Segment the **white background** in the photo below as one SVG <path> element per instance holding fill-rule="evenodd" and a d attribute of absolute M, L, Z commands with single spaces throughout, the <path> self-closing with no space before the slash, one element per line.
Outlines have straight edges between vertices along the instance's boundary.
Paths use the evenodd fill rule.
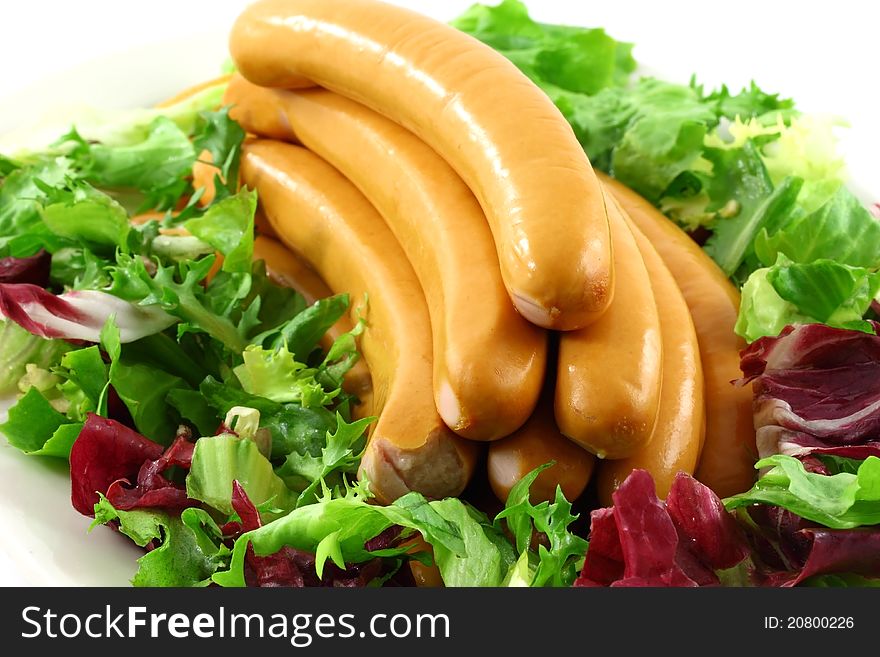
<path fill-rule="evenodd" d="M 635 58 L 666 78 L 685 82 L 693 72 L 709 86 L 724 82 L 738 88 L 754 78 L 764 89 L 795 97 L 802 110 L 832 113 L 849 119 L 852 127 L 844 141 L 844 152 L 864 201 L 880 199 L 880 168 L 876 163 L 880 147 L 880 133 L 876 119 L 880 94 L 880 59 L 877 48 L 877 23 L 873 2 L 840 0 L 833 3 L 743 0 L 722 2 L 671 0 L 660 2 L 624 0 L 530 0 L 533 15 L 540 20 L 603 27 L 614 37 L 636 42 Z M 0 89 L 0 133 L 75 99 L 110 105 L 129 103 L 143 89 L 145 103 L 157 89 L 181 87 L 198 73 L 218 70 L 223 57 L 223 35 L 246 2 L 242 0 L 86 0 L 66 1 L 29 0 L 5 3 L 0 28 L 0 61 L 3 67 Z M 64 73 L 93 59 L 141 48 L 142 63 L 124 75 L 103 66 L 94 69 L 89 85 Z M 26 584 L 34 581 L 9 554 L 14 529 L 0 525 L 0 584 Z M 395 4 L 406 5 L 442 19 L 451 18 L 470 5 L 470 0 L 398 0 Z M 167 61 L 157 43 L 194 35 L 191 59 Z M 41 546 L 50 550 L 80 549 L 73 540 L 70 545 Z M 35 478 L 23 477 L 18 486 L 37 486 Z M 57 98 L 46 94 L 46 77 L 57 91 Z M 43 82 L 43 90 L 28 89 Z M 0 505 L 13 502 L 0 498 Z"/>

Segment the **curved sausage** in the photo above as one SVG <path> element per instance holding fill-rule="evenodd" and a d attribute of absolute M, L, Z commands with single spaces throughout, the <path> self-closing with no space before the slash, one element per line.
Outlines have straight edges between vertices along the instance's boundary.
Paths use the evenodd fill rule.
<path fill-rule="evenodd" d="M 201 82 L 183 90 L 171 97 L 160 102 L 155 105 L 156 108 L 165 108 L 184 101 L 202 92 L 215 87 L 220 87 L 228 83 L 231 76 L 230 74 L 225 74 L 215 78 Z"/>
<path fill-rule="evenodd" d="M 406 253 L 420 281 L 428 303 L 434 339 L 434 392 L 437 408 L 447 425 L 463 437 L 489 441 L 511 434 L 528 419 L 540 395 L 546 361 L 546 332 L 519 317 L 505 292 L 491 236 L 483 212 L 470 190 L 442 158 L 409 131 L 362 105 L 324 89 L 293 92 L 258 87 L 236 75 L 227 92 L 226 101 L 234 106 L 234 114 L 247 130 L 258 133 L 261 126 L 278 135 L 286 125 L 286 139 L 298 141 L 331 164 L 356 185 L 382 215 Z"/>
<path fill-rule="evenodd" d="M 591 454 L 561 434 L 554 418 L 552 394 L 547 394 L 541 401 L 532 416 L 524 426 L 512 435 L 489 445 L 487 463 L 488 478 L 493 491 L 502 503 L 506 502 L 511 488 L 533 469 L 553 460 L 556 464 L 540 473 L 530 488 L 530 498 L 532 502 L 551 501 L 555 498 L 557 484 L 561 487 L 566 499 L 572 502 L 582 494 L 588 483 L 594 467 L 595 457 Z"/>
<path fill-rule="evenodd" d="M 556 419 L 562 433 L 601 458 L 616 459 L 630 456 L 650 441 L 658 413 L 662 377 L 663 357 L 660 321 L 649 274 L 632 233 L 616 205 L 609 202 L 608 213 L 614 247 L 614 259 L 617 295 L 609 310 L 593 324 L 581 330 L 563 333 L 560 338 L 555 404 Z"/>
<path fill-rule="evenodd" d="M 307 304 L 312 305 L 317 301 L 333 294 L 317 273 L 312 270 L 298 257 L 278 241 L 258 234 L 254 240 L 253 259 L 264 261 L 270 280 L 279 285 L 294 289 L 303 296 Z M 345 391 L 358 397 L 362 403 L 358 413 L 365 416 L 371 415 L 371 395 L 372 385 L 370 372 L 363 359 L 359 359 L 345 376 L 343 387 Z M 353 324 L 349 316 L 342 316 L 327 332 L 321 341 L 322 348 L 327 352 L 336 339 L 353 329 Z"/>
<path fill-rule="evenodd" d="M 581 328 L 599 316 L 611 301 L 613 282 L 610 236 L 603 200 L 596 177 L 569 124 L 545 94 L 500 53 L 449 26 L 410 11 L 373 0 L 261 0 L 249 6 L 237 19 L 230 36 L 230 51 L 241 75 L 260 86 L 289 87 L 292 76 L 303 77 L 362 103 L 410 129 L 450 163 L 476 195 L 484 209 L 494 236 L 504 282 L 517 309 L 529 320 L 541 326 L 565 330 Z"/>
<path fill-rule="evenodd" d="M 705 442 L 696 471 L 696 477 L 723 498 L 748 490 L 754 483 L 756 472 L 753 466 L 757 458 L 751 391 L 746 387 L 736 387 L 730 383 L 741 376 L 739 352 L 746 344 L 734 331 L 740 303 L 739 293 L 716 264 L 697 244 L 646 200 L 619 182 L 600 174 L 600 178 L 608 187 L 638 227 L 651 241 L 673 275 L 689 307 L 697 334 L 706 382 L 706 407 L 707 425 Z"/>
<path fill-rule="evenodd" d="M 413 489 L 433 498 L 457 495 L 464 489 L 475 466 L 478 446 L 455 435 L 445 425 L 433 405 L 431 331 L 425 299 L 406 257 L 378 213 L 344 177 L 324 161 L 303 148 L 278 142 L 257 140 L 244 145 L 241 170 L 243 183 L 257 190 L 264 212 L 282 241 L 311 264 L 334 292 L 348 292 L 353 300 L 367 299 L 366 304 L 352 303 L 352 314 L 360 313 L 368 323 L 359 343 L 373 379 L 373 411 L 380 416 L 368 441 L 360 472 L 380 502 L 388 503 Z"/>
<path fill-rule="evenodd" d="M 653 434 L 649 442 L 628 458 L 604 462 L 600 465 L 597 484 L 600 501 L 608 507 L 612 504 L 611 494 L 633 469 L 640 468 L 649 471 L 653 476 L 659 497 L 665 498 L 678 471 L 694 473 L 705 433 L 704 381 L 696 334 L 689 310 L 673 277 L 649 241 L 634 225 L 629 223 L 649 273 L 660 316 L 660 324 L 664 358 L 663 375 L 659 411 Z M 609 203 L 616 202 L 609 197 Z"/>

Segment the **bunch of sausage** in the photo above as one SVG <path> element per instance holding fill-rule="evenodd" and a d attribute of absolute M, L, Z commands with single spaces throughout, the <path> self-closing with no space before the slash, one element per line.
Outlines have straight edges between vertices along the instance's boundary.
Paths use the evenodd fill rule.
<path fill-rule="evenodd" d="M 521 477 L 543 462 L 557 462 L 539 477 L 532 496 L 549 499 L 558 483 L 569 500 L 580 496 L 596 468 L 598 497 L 609 504 L 614 489 L 635 467 L 650 470 L 663 497 L 677 471 L 694 473 L 723 496 L 747 489 L 753 477 L 754 439 L 749 392 L 730 384 L 738 376 L 737 291 L 699 247 L 644 200 L 615 181 L 595 173 L 567 122 L 547 97 L 514 66 L 494 50 L 444 24 L 374 0 L 262 0 L 246 9 L 234 26 L 229 44 L 237 68 L 224 99 L 249 134 L 242 158 L 242 183 L 258 191 L 264 230 L 284 244 L 258 237 L 256 251 L 273 273 L 314 297 L 345 292 L 351 296 L 351 318 L 366 320 L 359 344 L 367 367 L 354 369 L 347 383 L 363 399 L 357 413 L 377 416 L 360 469 L 380 501 L 389 502 L 413 489 L 435 498 L 459 495 L 483 462 L 493 490 L 502 500 Z"/>

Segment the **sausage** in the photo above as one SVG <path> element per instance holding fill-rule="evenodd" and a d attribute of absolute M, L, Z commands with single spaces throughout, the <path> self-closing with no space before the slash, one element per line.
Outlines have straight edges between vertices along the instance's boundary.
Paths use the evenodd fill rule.
<path fill-rule="evenodd" d="M 166 108 L 177 104 L 215 87 L 219 88 L 228 83 L 231 76 L 225 73 L 224 75 L 205 81 L 199 83 L 185 89 L 171 97 L 164 100 L 156 104 L 155 107 L 160 108 Z"/>
<path fill-rule="evenodd" d="M 748 387 L 736 387 L 730 383 L 739 377 L 740 351 L 746 344 L 734 331 L 740 303 L 739 293 L 712 259 L 688 236 L 647 201 L 619 182 L 600 174 L 601 178 L 638 227 L 651 241 L 673 275 L 690 309 L 697 335 L 706 381 L 706 406 L 707 426 L 705 442 L 695 476 L 723 498 L 748 490 L 754 482 L 756 475 L 754 464 L 757 458 L 752 408 L 752 396 Z"/>
<path fill-rule="evenodd" d="M 561 488 L 567 500 L 574 501 L 582 494 L 588 483 L 594 467 L 595 457 L 560 433 L 554 418 L 552 388 L 547 391 L 532 416 L 525 425 L 512 435 L 489 445 L 487 463 L 488 478 L 493 491 L 502 503 L 506 502 L 512 487 L 536 467 L 553 460 L 556 464 L 540 473 L 530 488 L 530 498 L 532 502 L 551 501 L 555 498 L 557 484 Z"/>
<path fill-rule="evenodd" d="M 610 236 L 603 199 L 594 173 L 569 124 L 547 96 L 505 57 L 452 27 L 410 11 L 373 0 L 261 0 L 247 7 L 233 26 L 229 48 L 240 73 L 256 85 L 289 88 L 292 76 L 306 77 L 321 86 L 361 102 L 414 132 L 449 162 L 475 194 L 484 209 L 495 239 L 503 279 L 516 308 L 529 320 L 543 327 L 567 330 L 583 327 L 605 311 L 614 293 Z"/>
<path fill-rule="evenodd" d="M 310 305 L 321 299 L 332 296 L 332 292 L 318 275 L 299 258 L 278 241 L 258 234 L 254 240 L 253 259 L 265 261 L 268 276 L 275 284 L 294 289 L 305 299 L 306 303 Z M 343 387 L 345 391 L 358 397 L 363 407 L 358 412 L 366 417 L 372 413 L 371 400 L 371 375 L 363 359 L 359 359 L 345 376 Z M 336 339 L 354 328 L 349 316 L 343 316 L 328 330 L 321 342 L 322 348 L 327 352 Z"/>
<path fill-rule="evenodd" d="M 416 560 L 410 560 L 408 564 L 416 586 L 421 587 L 433 588 L 444 587 L 444 583 L 439 569 L 436 564 L 427 566 Z M 423 539 L 421 535 L 417 534 L 415 536 L 404 543 L 412 546 L 407 554 L 414 554 L 420 552 L 428 552 L 433 556 L 433 547 Z"/>
<path fill-rule="evenodd" d="M 634 225 L 629 223 L 651 279 L 652 286 L 659 312 L 664 359 L 660 404 L 654 431 L 649 443 L 627 458 L 601 462 L 597 483 L 600 502 L 609 507 L 612 503 L 611 494 L 633 469 L 640 468 L 652 473 L 659 497 L 665 498 L 678 471 L 694 473 L 705 432 L 704 380 L 695 330 L 689 310 L 675 280 L 650 242 Z M 612 197 L 608 203 L 616 203 Z"/>
<path fill-rule="evenodd" d="M 540 396 L 546 360 L 546 332 L 519 317 L 505 292 L 491 235 L 482 210 L 471 192 L 445 161 L 413 134 L 363 105 L 323 89 L 294 92 L 261 88 L 237 76 L 230 85 L 225 101 L 233 105 L 244 127 L 253 133 L 263 126 L 276 136 L 288 125 L 284 138 L 298 141 L 331 164 L 356 185 L 383 216 L 409 258 L 427 298 L 434 339 L 434 392 L 437 408 L 447 425 L 463 437 L 489 441 L 511 434 L 528 419 Z"/>
<path fill-rule="evenodd" d="M 199 155 L 193 165 L 192 172 L 192 183 L 194 191 L 203 190 L 201 195 L 198 200 L 198 205 L 202 207 L 208 206 L 215 200 L 216 196 L 215 176 L 220 176 L 221 172 L 220 168 L 216 166 L 212 163 L 212 156 L 209 150 L 205 149 Z"/>
<path fill-rule="evenodd" d="M 558 369 L 555 399 L 556 420 L 563 434 L 601 458 L 616 459 L 630 456 L 650 441 L 658 413 L 663 362 L 660 322 L 649 275 L 633 235 L 620 211 L 612 202 L 608 204 L 608 213 L 614 247 L 614 261 L 617 289 L 616 298 L 607 312 L 592 325 L 580 330 L 563 333 L 560 337 Z"/>
<path fill-rule="evenodd" d="M 241 169 L 243 183 L 257 190 L 262 208 L 281 240 L 314 268 L 335 293 L 347 292 L 356 303 L 352 304 L 352 315 L 361 314 L 368 323 L 359 343 L 373 380 L 373 412 L 380 416 L 370 436 L 360 469 L 380 503 L 388 503 L 413 489 L 433 498 L 458 495 L 465 487 L 475 467 L 477 444 L 458 437 L 446 427 L 433 404 L 431 334 L 426 301 L 413 271 L 396 240 L 373 207 L 341 174 L 315 155 L 301 147 L 259 139 L 244 145 Z M 366 297 L 366 305 L 356 302 Z"/>

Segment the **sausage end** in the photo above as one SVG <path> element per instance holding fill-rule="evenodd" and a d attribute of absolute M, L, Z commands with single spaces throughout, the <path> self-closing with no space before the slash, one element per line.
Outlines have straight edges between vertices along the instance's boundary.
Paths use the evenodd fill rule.
<path fill-rule="evenodd" d="M 360 477 L 368 479 L 371 490 L 380 503 L 388 504 L 412 491 L 417 491 L 429 498 L 438 499 L 457 496 L 463 491 L 473 471 L 476 454 L 476 445 L 460 439 L 445 428 L 436 431 L 421 445 L 415 449 L 402 448 L 380 435 L 374 435 L 370 440 L 359 471 Z"/>

